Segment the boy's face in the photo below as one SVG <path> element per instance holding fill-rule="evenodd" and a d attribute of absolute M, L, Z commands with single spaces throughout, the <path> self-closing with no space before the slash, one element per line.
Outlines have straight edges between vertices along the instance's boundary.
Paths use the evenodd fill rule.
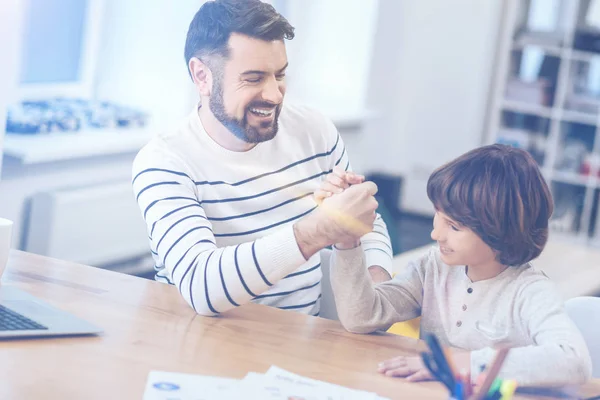
<path fill-rule="evenodd" d="M 438 242 L 442 261 L 451 266 L 467 265 L 473 267 L 483 266 L 495 262 L 495 253 L 479 236 L 470 229 L 461 225 L 445 214 L 440 211 L 436 211 L 433 223 L 433 229 L 431 233 L 431 238 Z"/>

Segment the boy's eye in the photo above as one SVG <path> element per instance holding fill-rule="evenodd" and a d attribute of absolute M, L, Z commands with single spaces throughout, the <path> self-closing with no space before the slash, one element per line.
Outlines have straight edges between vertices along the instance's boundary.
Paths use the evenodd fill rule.
<path fill-rule="evenodd" d="M 451 228 L 455 231 L 459 231 L 459 230 L 456 226 L 451 224 Z"/>
<path fill-rule="evenodd" d="M 276 79 L 280 81 L 286 78 L 284 77 L 287 75 L 283 74 L 280 74 L 282 75 L 278 75 L 277 74 Z"/>

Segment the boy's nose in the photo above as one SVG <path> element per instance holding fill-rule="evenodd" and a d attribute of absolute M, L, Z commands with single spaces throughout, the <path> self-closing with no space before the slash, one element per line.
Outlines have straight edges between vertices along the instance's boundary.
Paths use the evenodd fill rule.
<path fill-rule="evenodd" d="M 436 230 L 434 228 L 431 232 L 431 238 L 432 240 L 437 241 L 438 239 L 437 240 L 438 235 Z"/>
<path fill-rule="evenodd" d="M 433 228 L 432 232 L 431 230 L 431 235 L 430 235 L 432 240 L 439 242 L 443 241 L 444 238 L 441 236 L 443 236 L 441 230 L 437 228 Z"/>

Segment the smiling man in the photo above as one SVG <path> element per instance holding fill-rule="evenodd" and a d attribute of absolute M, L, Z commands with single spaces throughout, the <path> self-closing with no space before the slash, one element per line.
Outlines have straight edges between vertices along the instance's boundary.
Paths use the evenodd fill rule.
<path fill-rule="evenodd" d="M 190 24 L 185 47 L 185 57 L 191 77 L 200 97 L 200 102 L 178 128 L 154 139 L 139 152 L 133 166 L 133 189 L 147 226 L 151 248 L 156 264 L 156 279 L 176 285 L 187 302 L 201 315 L 214 315 L 250 301 L 313 315 L 319 315 L 322 277 L 320 250 L 332 244 L 360 238 L 372 279 L 377 282 L 390 279 L 392 251 L 385 224 L 375 212 L 377 204 L 373 196 L 378 188 L 371 182 L 357 184 L 316 204 L 311 195 L 335 165 L 350 170 L 350 163 L 343 142 L 333 124 L 319 113 L 305 108 L 284 105 L 285 75 L 288 63 L 284 40 L 294 38 L 294 29 L 273 7 L 257 0 L 217 0 L 204 3 Z"/>

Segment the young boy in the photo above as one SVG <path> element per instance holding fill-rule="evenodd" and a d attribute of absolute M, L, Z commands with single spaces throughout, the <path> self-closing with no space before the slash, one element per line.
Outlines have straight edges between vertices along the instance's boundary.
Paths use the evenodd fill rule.
<path fill-rule="evenodd" d="M 550 385 L 577 384 L 587 381 L 591 374 L 591 362 L 587 347 L 580 333 L 565 313 L 562 300 L 551 280 L 528 263 L 543 251 L 548 237 L 548 222 L 554 207 L 550 191 L 535 162 L 527 152 L 503 145 L 490 145 L 473 150 L 437 169 L 429 179 L 426 191 L 436 210 L 431 237 L 438 245 L 406 268 L 392 280 L 373 286 L 366 271 L 363 253 L 357 243 L 341 243 L 335 246 L 332 262 L 331 279 L 340 320 L 347 330 L 357 333 L 367 333 L 386 329 L 395 323 L 421 316 L 421 332 L 435 333 L 442 345 L 455 347 L 455 362 L 459 368 L 467 368 L 474 372 L 473 379 L 482 366 L 492 362 L 497 347 L 510 345 L 511 349 L 499 377 L 516 379 L 520 385 Z M 398 357 L 380 364 L 379 371 L 389 376 L 402 376 L 414 381 L 432 378 L 418 357 Z M 331 176 L 315 196 L 328 198 L 332 184 L 340 183 L 339 176 Z"/>

